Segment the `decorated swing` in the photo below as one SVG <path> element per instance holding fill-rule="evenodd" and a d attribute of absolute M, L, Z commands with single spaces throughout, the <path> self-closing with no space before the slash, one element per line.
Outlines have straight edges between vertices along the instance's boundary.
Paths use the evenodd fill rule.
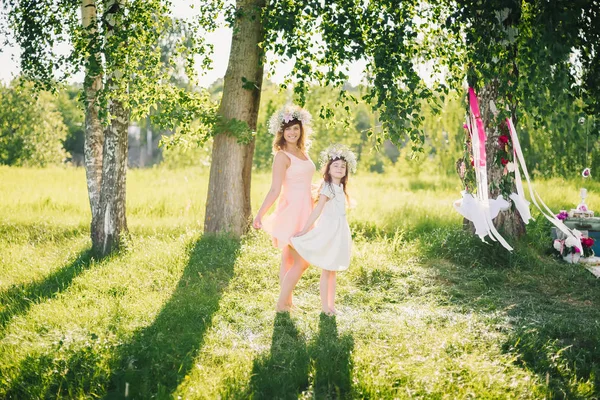
<path fill-rule="evenodd" d="M 472 223 L 476 233 L 485 243 L 487 238 L 492 241 L 496 241 L 509 251 L 514 250 L 495 227 L 493 221 L 501 212 L 510 209 L 511 201 L 526 225 L 531 220 L 530 203 L 526 198 L 522 180 L 522 174 L 526 180 L 531 201 L 539 211 L 555 228 L 556 239 L 554 245 L 562 254 L 566 247 L 570 249 L 564 258 L 567 262 L 575 262 L 576 254 L 594 255 L 591 249 L 594 241 L 586 233 L 574 228 L 579 227 L 594 227 L 590 222 L 596 222 L 592 212 L 585 205 L 586 190 L 582 189 L 582 201 L 577 208 L 569 212 L 563 211 L 557 215 L 547 206 L 535 189 L 531 181 L 515 127 L 511 118 L 506 118 L 502 125 L 503 133 L 497 140 L 501 150 L 498 156 L 504 168 L 504 181 L 512 191 L 512 178 L 517 193 L 511 192 L 506 200 L 501 193 L 495 198 L 490 198 L 488 194 L 489 184 L 488 180 L 486 147 L 487 137 L 480 110 L 478 98 L 473 88 L 469 88 L 468 95 L 469 110 L 464 127 L 467 135 L 467 145 L 465 157 L 458 162 L 457 169 L 464 184 L 462 198 L 454 202 L 454 207 L 461 215 Z M 600 257 L 588 257 L 588 262 L 596 264 L 600 263 Z M 498 113 L 492 101 L 489 108 L 494 114 Z M 590 177 L 590 171 L 587 167 L 583 173 L 584 177 Z M 577 219 L 588 218 L 587 225 Z M 508 160 L 511 153 L 513 161 Z M 573 219 L 569 224 L 567 218 Z M 600 228 L 600 217 L 597 222 Z"/>

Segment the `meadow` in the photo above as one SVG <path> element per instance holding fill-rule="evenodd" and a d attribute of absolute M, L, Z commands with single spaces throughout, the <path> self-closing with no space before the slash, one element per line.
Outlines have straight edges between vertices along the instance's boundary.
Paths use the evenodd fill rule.
<path fill-rule="evenodd" d="M 494 244 L 486 244 L 462 230 L 462 220 L 452 207 L 452 201 L 459 198 L 459 178 L 442 176 L 358 173 L 348 187 L 356 204 L 348 214 L 355 245 L 351 269 L 338 275 L 338 317 L 320 315 L 318 288 L 319 270 L 311 266 L 300 282 L 294 294 L 298 309 L 289 314 L 275 314 L 279 255 L 263 232 L 252 231 L 240 240 L 202 234 L 208 170 L 159 168 L 128 171 L 127 210 L 132 240 L 124 251 L 99 261 L 90 256 L 89 223 L 90 217 L 83 169 L 65 168 L 36 169 L 0 167 L 0 398 L 15 399 L 63 398 L 292 399 L 366 398 L 370 399 L 547 398 L 591 399 L 600 397 L 600 282 L 581 266 L 557 262 L 551 254 L 550 224 L 537 217 L 512 254 Z M 536 181 L 536 187 L 551 209 L 571 208 L 577 203 L 580 180 Z M 253 210 L 257 210 L 271 181 L 267 173 L 254 173 L 252 188 Z M 589 207 L 600 210 L 600 184 L 587 182 Z"/>

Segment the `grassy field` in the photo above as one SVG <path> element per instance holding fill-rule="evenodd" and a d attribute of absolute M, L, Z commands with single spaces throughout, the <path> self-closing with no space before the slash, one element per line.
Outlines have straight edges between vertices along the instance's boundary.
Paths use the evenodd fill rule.
<path fill-rule="evenodd" d="M 600 282 L 580 266 L 555 262 L 549 254 L 549 226 L 539 218 L 530 227 L 513 254 L 461 232 L 461 220 L 450 204 L 459 196 L 458 178 L 450 177 L 409 177 L 361 174 L 352 178 L 350 191 L 357 204 L 348 215 L 356 246 L 350 270 L 339 274 L 338 306 L 341 314 L 334 318 L 321 315 L 318 294 L 319 271 L 311 266 L 295 291 L 299 309 L 290 315 L 274 313 L 279 256 L 263 232 L 252 232 L 240 241 L 201 234 L 208 172 L 199 170 L 133 170 L 128 173 L 128 223 L 134 240 L 128 250 L 101 261 L 89 255 L 89 214 L 83 169 L 20 169 L 0 167 L 0 398 L 17 399 L 58 398 L 204 399 L 349 398 L 451 398 L 598 398 L 600 394 Z M 570 208 L 578 202 L 578 182 L 555 180 L 536 183 L 541 195 L 553 209 Z M 256 210 L 269 184 L 268 174 L 254 174 L 252 208 Z M 600 208 L 600 185 L 588 183 L 590 208 Z"/>

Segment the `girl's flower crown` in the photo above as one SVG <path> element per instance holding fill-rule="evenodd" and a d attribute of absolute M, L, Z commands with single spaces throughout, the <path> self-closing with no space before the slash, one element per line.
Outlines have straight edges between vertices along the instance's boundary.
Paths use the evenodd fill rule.
<path fill-rule="evenodd" d="M 333 144 L 326 149 L 320 153 L 320 163 L 322 168 L 327 164 L 329 160 L 342 159 L 345 161 L 349 169 L 352 173 L 356 172 L 357 160 L 355 155 L 346 145 L 340 144 Z"/>
<path fill-rule="evenodd" d="M 288 104 L 272 115 L 269 121 L 269 131 L 272 135 L 276 135 L 284 123 L 287 123 L 295 119 L 301 122 L 306 135 L 310 134 L 310 125 L 312 118 L 311 114 L 306 110 L 294 104 Z"/>

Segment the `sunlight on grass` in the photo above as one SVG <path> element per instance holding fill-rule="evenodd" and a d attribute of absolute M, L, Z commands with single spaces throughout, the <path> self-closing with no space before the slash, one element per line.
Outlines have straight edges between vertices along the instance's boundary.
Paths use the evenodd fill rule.
<path fill-rule="evenodd" d="M 341 314 L 333 319 L 319 314 L 319 270 L 311 266 L 300 282 L 294 296 L 299 309 L 290 315 L 273 312 L 278 290 L 279 255 L 263 232 L 252 232 L 241 240 L 201 235 L 208 178 L 206 171 L 153 169 L 128 171 L 128 223 L 134 240 L 130 249 L 100 261 L 89 255 L 89 209 L 82 169 L 57 168 L 40 170 L 2 167 L 0 171 L 0 265 L 0 398 L 123 398 L 127 387 L 129 398 L 597 398 L 600 392 L 600 294 L 597 280 L 580 266 L 557 263 L 544 253 L 550 248 L 549 226 L 541 217 L 528 228 L 529 232 L 512 254 L 462 231 L 462 220 L 451 205 L 459 196 L 458 180 L 453 177 L 358 174 L 352 178 L 348 189 L 357 206 L 347 214 L 354 236 L 354 254 L 350 270 L 339 274 L 337 300 Z M 536 181 L 536 188 L 552 209 L 570 208 L 577 204 L 580 181 Z M 252 189 L 253 210 L 257 209 L 271 182 L 268 173 L 254 174 Z M 587 181 L 589 207 L 598 208 L 600 185 Z"/>

